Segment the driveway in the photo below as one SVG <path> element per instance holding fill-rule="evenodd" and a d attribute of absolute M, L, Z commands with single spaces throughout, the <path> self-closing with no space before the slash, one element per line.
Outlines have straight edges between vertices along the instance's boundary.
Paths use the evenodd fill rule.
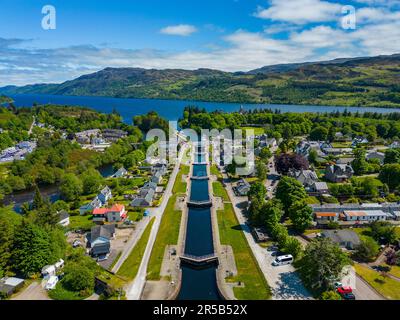
<path fill-rule="evenodd" d="M 357 300 L 384 300 L 384 298 L 379 294 L 369 285 L 362 279 L 358 276 L 356 276 L 355 288 L 354 288 L 353 292 Z"/>
<path fill-rule="evenodd" d="M 235 213 L 246 238 L 261 269 L 271 289 L 274 300 L 304 300 L 313 299 L 311 294 L 306 290 L 292 265 L 279 266 L 277 267 L 272 266 L 272 262 L 274 259 L 270 252 L 258 245 L 254 239 L 249 228 L 246 223 L 247 220 L 243 213 L 243 198 L 239 198 L 235 196 L 230 183 L 226 183 L 226 189 L 233 205 Z M 223 174 L 223 178 L 227 179 L 226 174 Z"/>
<path fill-rule="evenodd" d="M 27 288 L 22 291 L 18 293 L 13 297 L 12 296 L 11 300 L 51 300 L 48 296 L 46 291 L 42 286 L 40 281 L 36 281 L 32 283 L 27 287 Z"/>

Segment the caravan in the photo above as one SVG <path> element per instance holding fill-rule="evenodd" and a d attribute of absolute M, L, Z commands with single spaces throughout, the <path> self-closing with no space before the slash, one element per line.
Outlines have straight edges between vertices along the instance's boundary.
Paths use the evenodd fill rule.
<path fill-rule="evenodd" d="M 272 265 L 275 266 L 280 266 L 288 264 L 291 264 L 293 261 L 293 256 L 289 254 L 289 255 L 278 256 L 273 262 Z"/>

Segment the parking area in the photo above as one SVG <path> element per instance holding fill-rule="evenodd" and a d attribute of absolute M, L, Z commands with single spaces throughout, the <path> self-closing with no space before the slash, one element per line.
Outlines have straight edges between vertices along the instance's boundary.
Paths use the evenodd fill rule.
<path fill-rule="evenodd" d="M 255 240 L 251 232 L 250 227 L 246 224 L 247 218 L 245 217 L 245 213 L 247 206 L 248 197 L 237 197 L 232 190 L 232 185 L 225 181 L 228 193 L 232 202 L 238 220 L 256 259 L 272 291 L 273 299 L 278 300 L 298 300 L 313 299 L 310 293 L 306 290 L 292 265 L 276 266 L 272 266 L 272 263 L 275 258 L 267 249 L 260 246 Z M 226 175 L 224 177 L 226 180 Z"/>

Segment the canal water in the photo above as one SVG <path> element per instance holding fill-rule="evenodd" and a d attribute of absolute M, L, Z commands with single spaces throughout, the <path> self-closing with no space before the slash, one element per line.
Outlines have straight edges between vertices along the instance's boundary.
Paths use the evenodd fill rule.
<path fill-rule="evenodd" d="M 3 200 L 3 205 L 13 205 L 14 212 L 21 213 L 21 208 L 24 203 L 32 203 L 35 194 L 35 190 L 31 189 L 13 193 L 5 196 Z M 58 185 L 52 185 L 50 186 L 45 186 L 39 187 L 40 192 L 43 198 L 48 198 L 51 203 L 53 203 L 60 200 L 60 191 Z"/>
<path fill-rule="evenodd" d="M 182 278 L 181 289 L 177 299 L 180 300 L 221 300 L 218 290 L 216 280 L 216 266 L 213 265 L 202 268 L 194 268 L 188 265 L 182 264 Z M 210 208 L 197 208 L 189 207 L 185 245 L 185 254 L 195 256 L 202 256 L 214 253 L 211 216 L 211 212 Z M 208 180 L 192 180 L 191 184 L 190 201 L 204 201 L 209 200 Z M 207 169 L 205 164 L 193 164 L 193 177 L 202 177 L 207 175 Z M 204 154 L 198 153 L 194 156 L 197 162 L 205 162 Z"/>

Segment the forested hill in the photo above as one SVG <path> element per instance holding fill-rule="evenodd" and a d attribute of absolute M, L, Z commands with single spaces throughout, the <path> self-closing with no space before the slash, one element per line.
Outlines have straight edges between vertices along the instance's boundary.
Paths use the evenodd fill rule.
<path fill-rule="evenodd" d="M 222 102 L 300 104 L 389 107 L 400 107 L 400 55 L 398 55 L 361 58 L 343 59 L 321 62 L 279 65 L 265 67 L 248 72 L 231 73 L 207 69 L 189 70 L 173 69 L 161 70 L 133 68 L 108 68 L 92 74 L 82 76 L 76 79 L 59 84 L 39 84 L 20 87 L 11 86 L 0 88 L 0 94 L 37 93 L 68 95 L 108 96 L 126 98 L 151 98 L 196 100 Z"/>
<path fill-rule="evenodd" d="M 14 101 L 10 98 L 3 95 L 0 95 L 0 105 L 13 102 Z"/>

